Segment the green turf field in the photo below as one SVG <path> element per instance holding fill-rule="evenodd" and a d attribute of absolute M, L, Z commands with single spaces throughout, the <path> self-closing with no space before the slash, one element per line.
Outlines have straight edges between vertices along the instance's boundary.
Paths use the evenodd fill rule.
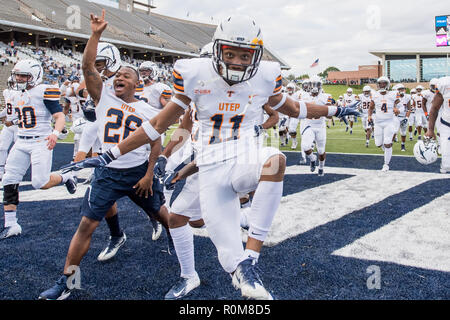
<path fill-rule="evenodd" d="M 379 148 L 375 147 L 374 140 L 371 138 L 368 149 L 365 146 L 365 133 L 362 127 L 361 121 L 359 118 L 357 123 L 354 123 L 352 136 L 346 131 L 346 126 L 343 122 L 341 123 L 335 117 L 335 126 L 331 126 L 327 131 L 326 152 L 349 153 L 374 154 L 383 154 L 383 151 Z M 417 140 L 417 136 L 411 141 L 409 141 L 409 133 L 407 133 L 406 144 L 406 152 L 401 152 L 401 142 L 394 143 L 393 155 L 413 155 L 413 147 Z M 284 151 L 291 151 L 291 141 L 287 147 L 281 147 L 280 149 Z M 298 138 L 299 143 L 295 151 L 300 151 L 301 143 L 301 138 Z M 300 137 L 299 130 L 297 136 Z"/>
<path fill-rule="evenodd" d="M 344 95 L 349 87 L 349 86 L 343 85 L 324 85 L 323 87 L 323 91 L 328 94 L 332 95 L 333 99 L 338 100 L 338 99 L 340 95 Z M 358 94 L 362 93 L 362 86 L 350 86 L 353 89 L 353 94 L 357 95 Z"/>

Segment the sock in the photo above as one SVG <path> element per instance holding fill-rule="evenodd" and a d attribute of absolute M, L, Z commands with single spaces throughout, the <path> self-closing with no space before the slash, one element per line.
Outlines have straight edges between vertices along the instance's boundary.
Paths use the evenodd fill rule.
<path fill-rule="evenodd" d="M 69 178 L 70 178 L 74 175 L 73 174 L 72 172 L 68 172 L 64 174 L 60 174 L 60 175 L 62 179 L 61 184 L 65 184 Z"/>
<path fill-rule="evenodd" d="M 249 229 L 248 236 L 260 241 L 264 241 L 270 229 L 272 222 L 280 203 L 283 190 L 283 181 L 277 182 L 261 181 L 258 185 L 252 203 L 251 209 L 248 215 Z"/>
<path fill-rule="evenodd" d="M 18 223 L 17 222 L 16 211 L 5 211 L 5 217 L 4 215 L 5 222 L 4 227 L 6 228 L 14 225 Z"/>
<path fill-rule="evenodd" d="M 389 165 L 392 155 L 392 147 L 388 148 L 385 148 L 384 157 L 384 162 L 385 164 Z"/>
<path fill-rule="evenodd" d="M 110 235 L 113 237 L 121 237 L 123 234 L 122 230 L 120 228 L 118 216 L 118 214 L 117 214 L 112 217 L 108 218 L 105 218 L 106 221 L 110 231 Z"/>
<path fill-rule="evenodd" d="M 181 271 L 180 276 L 186 278 L 193 277 L 196 273 L 195 267 L 194 248 L 194 242 L 192 228 L 188 225 L 176 228 L 170 228 L 170 234 L 171 234 L 177 257 L 180 265 Z"/>
<path fill-rule="evenodd" d="M 256 263 L 258 261 L 260 254 L 260 253 L 250 249 L 245 249 L 243 255 L 241 259 L 241 261 L 243 261 L 250 257 L 256 259 Z"/>
<path fill-rule="evenodd" d="M 369 139 L 366 139 L 366 143 L 369 144 Z"/>
<path fill-rule="evenodd" d="M 322 169 L 323 169 L 325 164 L 325 160 L 321 161 L 319 161 L 319 168 Z"/>

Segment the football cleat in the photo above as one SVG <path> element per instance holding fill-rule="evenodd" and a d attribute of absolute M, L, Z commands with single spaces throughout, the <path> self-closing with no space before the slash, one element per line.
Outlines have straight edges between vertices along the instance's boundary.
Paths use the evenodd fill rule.
<path fill-rule="evenodd" d="M 259 300 L 273 300 L 272 296 L 265 288 L 263 284 L 257 271 L 256 263 L 256 259 L 252 258 L 248 258 L 238 264 L 237 268 L 232 277 L 232 283 L 236 290 L 240 288 L 242 296 L 247 298 Z"/>
<path fill-rule="evenodd" d="M 302 156 L 299 162 L 300 165 L 303 165 L 307 163 L 307 160 L 304 158 Z"/>
<path fill-rule="evenodd" d="M 161 223 L 160 223 L 155 220 L 153 220 L 151 221 L 153 226 L 152 239 L 154 241 L 158 240 L 160 236 L 162 231 L 162 227 Z"/>
<path fill-rule="evenodd" d="M 298 143 L 297 139 L 293 139 L 291 147 L 292 150 L 295 150 L 297 147 Z"/>
<path fill-rule="evenodd" d="M 420 134 L 418 137 L 418 140 L 422 140 L 422 136 Z"/>
<path fill-rule="evenodd" d="M 315 161 L 310 161 L 310 168 L 311 172 L 314 172 L 316 168 L 317 164 L 317 160 Z"/>
<path fill-rule="evenodd" d="M 318 176 L 324 176 L 324 169 L 319 168 L 318 171 Z"/>
<path fill-rule="evenodd" d="M 401 151 L 404 152 L 406 151 L 405 146 L 406 145 L 401 145 Z"/>
<path fill-rule="evenodd" d="M 189 293 L 200 285 L 200 280 L 198 275 L 196 272 L 195 276 L 188 278 L 180 277 L 180 278 L 176 284 L 169 290 L 165 296 L 165 300 L 175 300 L 180 299 L 187 296 Z"/>
<path fill-rule="evenodd" d="M 114 257 L 120 248 L 126 241 L 126 236 L 125 232 L 122 231 L 122 236 L 118 237 L 114 237 L 110 236 L 108 244 L 104 250 L 98 255 L 97 260 L 100 261 L 106 261 Z"/>
<path fill-rule="evenodd" d="M 414 139 L 410 136 L 409 140 L 412 141 Z"/>
<path fill-rule="evenodd" d="M 381 170 L 382 172 L 386 172 L 389 171 L 389 165 L 385 164 L 384 164 Z"/>
<path fill-rule="evenodd" d="M 414 136 L 416 136 L 418 132 L 417 129 L 415 129 L 414 134 Z"/>
<path fill-rule="evenodd" d="M 0 234 L 0 240 L 8 238 L 13 236 L 17 236 L 21 234 L 22 230 L 21 226 L 17 223 L 12 226 L 6 227 L 5 227 Z"/>
<path fill-rule="evenodd" d="M 43 292 L 39 295 L 39 300 L 63 300 L 67 299 L 70 295 L 71 294 L 71 290 L 67 287 L 67 282 L 68 278 L 66 275 L 62 275 L 64 276 L 61 276 L 53 287 Z"/>
<path fill-rule="evenodd" d="M 70 194 L 74 194 L 76 192 L 77 188 L 77 186 L 78 180 L 76 176 L 71 176 L 65 183 L 65 187 L 66 185 L 67 190 Z"/>
<path fill-rule="evenodd" d="M 346 130 L 347 133 L 349 129 L 349 128 L 347 125 Z"/>
<path fill-rule="evenodd" d="M 369 146 L 369 142 L 366 142 L 365 145 L 367 149 Z"/>
<path fill-rule="evenodd" d="M 351 128 L 350 133 L 352 136 L 352 130 Z"/>

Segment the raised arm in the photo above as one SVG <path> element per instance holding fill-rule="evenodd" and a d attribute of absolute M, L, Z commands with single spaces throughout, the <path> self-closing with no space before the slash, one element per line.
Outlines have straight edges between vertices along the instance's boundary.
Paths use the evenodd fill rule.
<path fill-rule="evenodd" d="M 95 62 L 97 54 L 97 49 L 99 41 L 101 37 L 102 32 L 106 29 L 108 23 L 104 20 L 105 18 L 105 11 L 103 8 L 102 12 L 102 16 L 100 18 L 92 14 L 90 15 L 91 23 L 92 34 L 87 44 L 83 55 L 82 68 L 87 90 L 96 105 L 99 102 L 101 95 L 103 84 L 101 77 L 95 67 Z"/>

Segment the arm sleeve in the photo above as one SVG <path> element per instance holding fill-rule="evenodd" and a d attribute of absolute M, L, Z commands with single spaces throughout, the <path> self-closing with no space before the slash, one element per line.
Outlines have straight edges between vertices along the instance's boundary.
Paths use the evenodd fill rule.
<path fill-rule="evenodd" d="M 61 97 L 61 92 L 59 88 L 55 87 L 49 87 L 44 90 L 43 99 L 44 103 L 46 107 L 52 115 L 58 112 L 62 112 L 63 110 L 59 102 L 59 101 Z"/>

